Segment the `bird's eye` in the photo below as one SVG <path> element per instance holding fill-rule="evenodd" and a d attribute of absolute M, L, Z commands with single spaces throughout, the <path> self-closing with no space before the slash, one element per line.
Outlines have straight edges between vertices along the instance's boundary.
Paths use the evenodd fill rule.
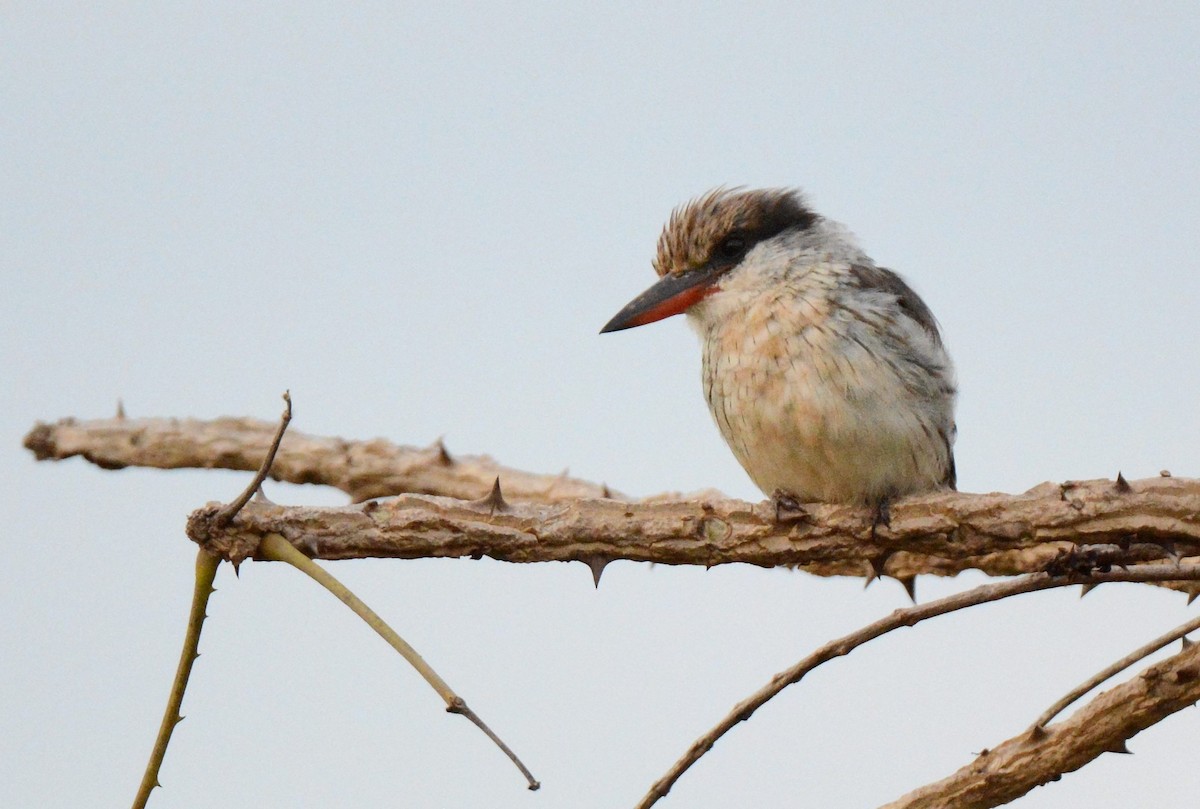
<path fill-rule="evenodd" d="M 716 252 L 721 257 L 727 259 L 734 259 L 739 257 L 746 251 L 746 240 L 744 236 L 740 234 L 732 234 L 727 236 L 718 244 Z"/>

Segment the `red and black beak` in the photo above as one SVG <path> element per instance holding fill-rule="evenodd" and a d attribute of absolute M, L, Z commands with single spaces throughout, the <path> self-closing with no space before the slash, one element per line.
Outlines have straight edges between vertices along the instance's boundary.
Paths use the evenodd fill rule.
<path fill-rule="evenodd" d="M 726 267 L 713 267 L 709 266 L 679 274 L 667 274 L 623 308 L 602 328 L 600 333 L 614 332 L 647 324 L 684 312 L 693 305 L 717 290 L 716 282 Z"/>

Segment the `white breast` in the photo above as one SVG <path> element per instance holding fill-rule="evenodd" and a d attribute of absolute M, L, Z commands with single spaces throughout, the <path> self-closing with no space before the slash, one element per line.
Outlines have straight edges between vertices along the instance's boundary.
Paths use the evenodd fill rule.
<path fill-rule="evenodd" d="M 843 263 L 828 262 L 811 265 L 802 277 L 764 285 L 750 275 L 731 278 L 729 284 L 690 313 L 703 341 L 703 390 L 719 429 L 747 473 L 766 495 L 782 490 L 803 501 L 871 502 L 937 487 L 945 480 L 951 457 L 946 436 L 953 434 L 953 384 L 948 357 L 935 340 L 897 311 L 887 312 L 878 295 L 853 302 L 853 313 L 846 308 Z M 897 337 L 906 341 L 905 352 L 897 348 Z"/>

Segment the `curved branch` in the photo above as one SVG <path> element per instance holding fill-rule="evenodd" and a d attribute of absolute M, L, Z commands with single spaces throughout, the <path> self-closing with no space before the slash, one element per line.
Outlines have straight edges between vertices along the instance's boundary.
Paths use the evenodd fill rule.
<path fill-rule="evenodd" d="M 285 391 L 282 397 L 285 402 L 285 408 L 262 463 L 252 480 L 238 497 L 225 506 L 217 517 L 217 521 L 221 524 L 228 524 L 254 495 L 259 492 L 262 484 L 269 473 L 276 457 L 283 438 L 292 419 L 292 403 L 290 391 Z"/>
<path fill-rule="evenodd" d="M 1044 732 L 1046 725 L 1055 717 L 1080 698 L 1131 666 L 1178 640 L 1184 639 L 1184 645 L 1188 644 L 1187 635 L 1200 629 L 1200 615 L 1173 629 L 1165 634 L 1131 652 L 1103 669 L 1077 686 L 1057 701 L 1035 720 L 1028 731 L 1034 739 Z"/>
<path fill-rule="evenodd" d="M 539 475 L 501 466 L 488 456 L 451 456 L 440 440 L 428 448 L 401 447 L 385 440 L 356 441 L 308 435 L 292 430 L 283 440 L 270 474 L 273 479 L 287 482 L 323 484 L 345 491 L 355 502 L 403 493 L 426 493 L 468 499 L 485 495 L 500 475 L 510 496 L 535 502 L 554 502 L 577 498 L 611 497 L 608 487 L 560 475 Z M 245 418 L 194 419 L 120 418 L 93 420 L 63 419 L 51 424 L 39 423 L 25 436 L 24 445 L 40 460 L 60 460 L 79 456 L 107 470 L 133 466 L 165 469 L 204 468 L 256 471 L 269 448 L 278 423 Z"/>
<path fill-rule="evenodd" d="M 347 606 L 406 660 L 447 704 L 447 712 L 463 715 L 484 732 L 514 764 L 526 779 L 529 789 L 536 792 L 541 785 L 512 749 L 488 726 L 423 658 L 420 654 L 378 615 L 339 581 L 275 533 L 264 538 L 261 551 L 264 558 L 290 564 L 318 583 Z"/>
<path fill-rule="evenodd" d="M 748 720 L 755 711 L 787 687 L 798 682 L 810 671 L 831 660 L 847 654 L 870 641 L 899 628 L 912 626 L 927 619 L 1020 594 L 1083 583 L 1127 582 L 1132 581 L 1147 582 L 1185 579 L 1200 580 L 1200 565 L 1154 565 L 1126 571 L 1097 572 L 1086 577 L 1074 576 L 1053 577 L 1045 574 L 1036 574 L 1008 581 L 984 585 L 934 601 L 898 610 L 854 632 L 825 644 L 793 666 L 775 675 L 769 683 L 739 703 L 715 726 L 696 740 L 687 751 L 648 792 L 635 809 L 647 809 L 667 794 L 682 774 L 711 749 L 718 740 L 739 723 Z M 996 804 L 934 802 L 920 805 L 932 808 L 992 806 Z M 1041 780 L 1030 783 L 1027 789 L 1049 780 L 1057 773 L 1046 769 Z M 1073 769 L 1111 748 L 1092 746 L 1093 755 L 1077 764 Z M 1186 704 L 1180 704 L 1137 729 L 1143 729 Z M 1200 700 L 1200 686 L 1190 701 Z M 1134 730 L 1120 739 L 1121 743 L 1138 731 Z M 1024 792 L 1009 795 L 1007 801 Z"/>
<path fill-rule="evenodd" d="M 1069 718 L 1032 738 L 1028 730 L 990 750 L 983 751 L 974 761 L 947 778 L 914 791 L 880 809 L 984 809 L 1008 803 L 1036 787 L 1079 769 L 1105 752 L 1128 753 L 1125 741 L 1166 717 L 1200 701 L 1200 644 L 1194 644 L 1116 687 L 1102 693 Z"/>

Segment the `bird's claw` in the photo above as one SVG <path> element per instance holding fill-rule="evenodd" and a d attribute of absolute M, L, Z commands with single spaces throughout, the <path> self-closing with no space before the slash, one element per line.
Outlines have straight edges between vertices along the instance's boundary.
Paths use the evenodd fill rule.
<path fill-rule="evenodd" d="M 809 514 L 796 497 L 781 489 L 777 489 L 771 497 L 775 512 L 775 522 L 781 524 L 789 524 L 807 521 L 811 519 Z"/>
<path fill-rule="evenodd" d="M 890 513 L 891 499 L 886 497 L 876 502 L 872 507 L 872 520 L 870 536 L 872 541 L 876 539 L 879 527 L 882 526 L 890 529 L 891 511 Z"/>

